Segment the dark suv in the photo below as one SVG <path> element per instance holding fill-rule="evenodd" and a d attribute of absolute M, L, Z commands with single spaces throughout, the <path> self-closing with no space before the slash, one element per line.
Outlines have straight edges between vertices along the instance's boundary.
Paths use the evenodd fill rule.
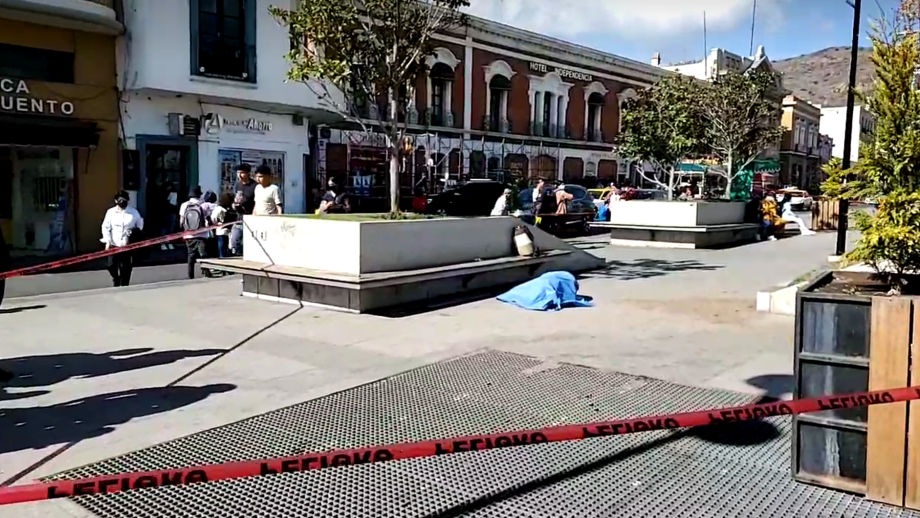
<path fill-rule="evenodd" d="M 426 212 L 432 214 L 442 214 L 450 216 L 488 216 L 498 199 L 502 194 L 506 186 L 500 182 L 488 180 L 473 180 L 461 186 L 447 190 L 439 194 L 429 197 L 426 207 Z"/>

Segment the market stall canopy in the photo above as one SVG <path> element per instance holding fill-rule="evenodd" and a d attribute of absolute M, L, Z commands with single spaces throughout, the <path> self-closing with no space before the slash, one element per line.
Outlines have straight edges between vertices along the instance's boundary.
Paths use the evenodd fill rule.
<path fill-rule="evenodd" d="M 95 147 L 99 140 L 99 130 L 96 123 L 77 119 L 42 117 L 23 115 L 0 115 L 0 145 L 35 146 L 64 147 L 78 147 L 82 148 Z"/>
<path fill-rule="evenodd" d="M 780 172 L 781 168 L 779 161 L 775 159 L 759 159 L 754 161 L 742 170 L 746 172 L 760 173 L 777 174 Z"/>

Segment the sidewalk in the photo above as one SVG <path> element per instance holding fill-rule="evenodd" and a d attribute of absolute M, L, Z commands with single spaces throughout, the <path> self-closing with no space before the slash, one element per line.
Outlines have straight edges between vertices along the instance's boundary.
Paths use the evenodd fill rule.
<path fill-rule="evenodd" d="M 722 250 L 658 250 L 610 248 L 599 238 L 586 239 L 581 245 L 608 259 L 611 267 L 581 279 L 582 293 L 595 297 L 595 307 L 550 313 L 527 312 L 490 299 L 401 318 L 346 314 L 240 298 L 238 278 L 13 299 L 5 303 L 0 318 L 5 340 L 0 341 L 0 367 L 33 374 L 0 394 L 0 437 L 17 437 L 15 441 L 0 441 L 0 482 L 27 469 L 27 480 L 151 445 L 476 350 L 495 349 L 658 378 L 684 384 L 782 396 L 791 389 L 793 318 L 754 312 L 754 295 L 758 288 L 788 280 L 823 264 L 834 241 L 832 233 Z M 67 516 L 68 502 L 46 502 L 0 510 L 3 516 Z"/>

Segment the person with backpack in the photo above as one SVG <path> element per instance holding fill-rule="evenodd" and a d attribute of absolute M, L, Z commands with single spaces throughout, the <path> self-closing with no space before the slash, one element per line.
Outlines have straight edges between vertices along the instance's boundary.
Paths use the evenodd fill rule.
<path fill-rule="evenodd" d="M 207 227 L 207 222 L 210 215 L 206 211 L 206 207 L 201 200 L 202 194 L 200 186 L 196 186 L 189 192 L 189 199 L 181 205 L 179 211 L 181 228 L 188 233 L 184 236 L 188 253 L 188 279 L 195 279 L 195 267 L 198 259 L 207 258 L 206 243 L 208 232 L 195 232 Z M 205 277 L 212 277 L 209 270 L 201 269 Z"/>

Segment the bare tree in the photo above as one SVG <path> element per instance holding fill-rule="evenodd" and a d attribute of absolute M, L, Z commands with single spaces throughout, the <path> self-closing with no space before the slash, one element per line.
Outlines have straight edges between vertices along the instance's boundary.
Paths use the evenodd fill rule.
<path fill-rule="evenodd" d="M 289 29 L 293 46 L 287 57 L 291 65 L 287 75 L 290 80 L 303 82 L 319 97 L 321 105 L 360 126 L 365 133 L 379 131 L 385 136 L 389 157 L 389 193 L 391 213 L 399 213 L 399 182 L 401 146 L 404 142 L 409 118 L 408 112 L 416 93 L 416 80 L 425 70 L 425 60 L 433 52 L 432 35 L 465 25 L 465 18 L 459 9 L 469 5 L 468 0 L 308 0 L 300 2 L 294 10 L 271 7 L 272 14 Z"/>

